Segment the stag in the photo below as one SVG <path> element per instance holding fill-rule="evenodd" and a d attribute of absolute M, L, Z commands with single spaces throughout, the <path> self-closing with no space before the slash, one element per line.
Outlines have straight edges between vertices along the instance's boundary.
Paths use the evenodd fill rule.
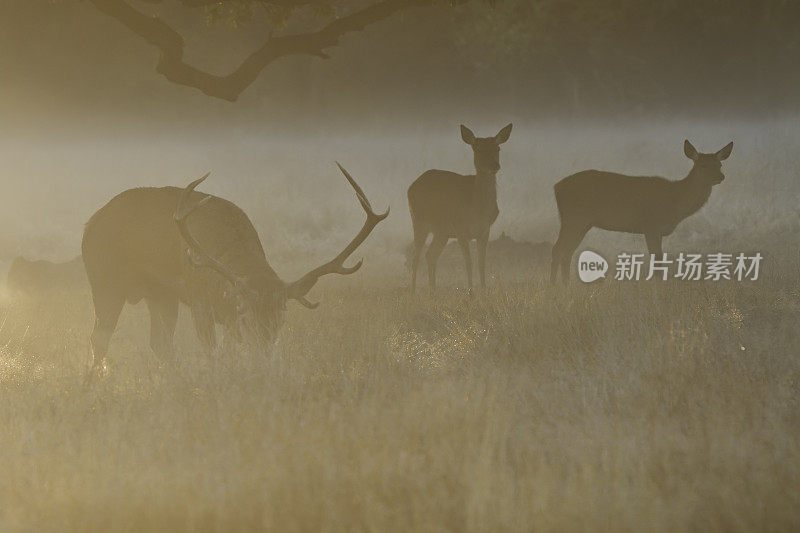
<path fill-rule="evenodd" d="M 105 372 L 108 347 L 125 302 L 133 304 L 145 299 L 150 315 L 150 346 L 157 355 L 168 360 L 174 355 L 173 340 L 180 301 L 189 306 L 196 331 L 204 349 L 209 352 L 217 346 L 215 324 L 223 326 L 223 344 L 269 342 L 275 335 L 288 300 L 294 300 L 313 310 L 318 306 L 305 297 L 321 277 L 330 274 L 351 275 L 361 268 L 363 260 L 349 267 L 343 263 L 367 238 L 373 230 L 390 213 L 376 214 L 360 186 L 344 168 L 337 163 L 366 214 L 366 221 L 356 237 L 332 260 L 312 270 L 294 282 L 283 282 L 269 264 L 258 235 L 246 213 L 228 200 L 196 192 L 196 188 L 209 174 L 191 183 L 185 188 L 137 188 L 122 192 L 94 214 L 86 225 L 82 243 L 83 258 L 95 308 L 95 323 L 90 339 L 93 363 L 89 376 Z"/>
<path fill-rule="evenodd" d="M 408 199 L 412 222 L 414 239 L 412 258 L 412 291 L 416 289 L 417 270 L 420 257 L 428 237 L 432 233 L 433 237 L 426 253 L 428 276 L 431 292 L 436 289 L 436 265 L 441 254 L 450 239 L 457 238 L 465 263 L 469 290 L 473 285 L 472 262 L 469 248 L 471 240 L 477 240 L 478 264 L 481 286 L 485 287 L 485 261 L 490 229 L 498 215 L 496 176 L 500 168 L 500 145 L 509 140 L 514 125 L 509 124 L 494 137 L 478 138 L 467 126 L 461 125 L 462 140 L 473 148 L 476 175 L 464 175 L 441 170 L 429 170 L 412 183 L 408 190 Z"/>
<path fill-rule="evenodd" d="M 662 254 L 662 238 L 671 234 L 680 222 L 704 206 L 710 196 L 712 187 L 725 179 L 720 164 L 730 156 L 733 146 L 732 142 L 717 152 L 711 154 L 699 153 L 687 139 L 684 144 L 685 155 L 695 163 L 685 179 L 673 181 L 658 177 L 636 177 L 594 170 L 583 171 L 565 178 L 558 182 L 554 188 L 561 224 L 558 239 L 552 250 L 551 271 L 551 282 L 555 282 L 560 267 L 563 281 L 567 283 L 572 255 L 588 231 L 594 227 L 614 231 L 644 235 L 649 252 L 655 254 Z"/>

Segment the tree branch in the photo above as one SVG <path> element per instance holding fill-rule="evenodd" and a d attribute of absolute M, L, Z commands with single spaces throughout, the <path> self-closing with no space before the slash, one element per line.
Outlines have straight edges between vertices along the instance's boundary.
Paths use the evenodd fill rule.
<path fill-rule="evenodd" d="M 225 76 L 214 75 L 186 64 L 183 59 L 185 42 L 181 35 L 158 17 L 145 14 L 135 9 L 124 0 L 89 0 L 97 9 L 119 21 L 129 29 L 160 50 L 161 56 L 156 70 L 170 81 L 177 84 L 197 88 L 207 95 L 235 102 L 242 92 L 256 80 L 262 70 L 278 58 L 291 55 L 313 55 L 327 59 L 324 49 L 337 45 L 341 37 L 348 33 L 362 30 L 368 25 L 382 20 L 401 10 L 411 7 L 429 5 L 435 0 L 383 0 L 335 20 L 320 30 L 312 33 L 275 37 L 270 37 L 263 46 L 246 58 L 235 71 Z M 205 0 L 180 0 L 186 5 L 202 5 Z"/>
<path fill-rule="evenodd" d="M 226 0 L 176 0 L 185 7 L 193 8 L 210 6 L 217 4 L 222 4 L 226 2 Z M 270 0 L 268 4 L 279 5 L 285 7 L 299 7 L 310 4 L 314 0 Z M 162 4 L 165 0 L 137 0 L 140 2 L 150 4 Z"/>

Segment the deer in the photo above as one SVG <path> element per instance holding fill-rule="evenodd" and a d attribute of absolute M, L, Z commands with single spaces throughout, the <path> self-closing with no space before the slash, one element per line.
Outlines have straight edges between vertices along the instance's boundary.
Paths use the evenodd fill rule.
<path fill-rule="evenodd" d="M 12 262 L 7 275 L 6 287 L 14 293 L 30 296 L 35 295 L 45 295 L 53 292 L 62 291 L 81 290 L 85 289 L 86 281 L 82 258 L 78 256 L 67 262 L 58 263 L 42 260 L 29 260 L 19 255 Z"/>
<path fill-rule="evenodd" d="M 135 304 L 145 299 L 150 316 L 150 347 L 163 361 L 174 358 L 173 340 L 180 302 L 189 307 L 196 332 L 204 351 L 209 354 L 217 347 L 216 323 L 223 328 L 223 347 L 242 344 L 269 343 L 276 335 L 289 299 L 312 310 L 319 306 L 305 297 L 321 277 L 331 274 L 352 275 L 363 266 L 363 259 L 351 266 L 343 264 L 390 213 L 376 214 L 363 190 L 348 172 L 336 163 L 353 189 L 366 217 L 363 227 L 335 258 L 313 269 L 295 281 L 285 283 L 269 264 L 258 234 L 247 215 L 232 202 L 212 195 L 205 195 L 195 190 L 210 174 L 196 180 L 185 187 L 135 188 L 120 193 L 94 214 L 85 227 L 82 242 L 83 259 L 94 305 L 95 323 L 89 339 L 93 362 L 87 380 L 107 372 L 107 351 L 125 302 Z"/>
<path fill-rule="evenodd" d="M 474 155 L 475 175 L 464 175 L 442 170 L 428 170 L 412 183 L 407 192 L 414 237 L 411 265 L 412 272 L 411 285 L 412 292 L 416 291 L 417 271 L 420 257 L 429 235 L 433 234 L 426 256 L 428 279 L 431 292 L 436 291 L 436 265 L 441 254 L 450 239 L 457 239 L 466 267 L 468 290 L 472 291 L 473 277 L 470 241 L 477 240 L 478 265 L 481 287 L 486 288 L 486 252 L 490 229 L 499 214 L 496 177 L 500 169 L 500 146 L 508 141 L 514 124 L 508 124 L 495 137 L 479 138 L 466 126 L 461 125 L 462 140 L 472 148 Z"/>
<path fill-rule="evenodd" d="M 555 284 L 560 267 L 563 282 L 567 284 L 572 255 L 590 229 L 595 227 L 607 230 L 644 235 L 649 254 L 662 255 L 662 239 L 673 233 L 679 223 L 702 208 L 707 203 L 713 187 L 723 182 L 722 162 L 730 157 L 733 147 L 733 141 L 715 153 L 701 153 L 686 139 L 683 152 L 694 164 L 684 179 L 670 180 L 655 176 L 640 177 L 594 170 L 582 171 L 560 180 L 554 187 L 555 196 L 561 224 L 558 238 L 552 250 L 550 281 Z"/>

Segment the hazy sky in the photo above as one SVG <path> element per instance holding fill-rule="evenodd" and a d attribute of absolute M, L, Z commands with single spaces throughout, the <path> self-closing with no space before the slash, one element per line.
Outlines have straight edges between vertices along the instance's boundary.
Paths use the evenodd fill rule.
<path fill-rule="evenodd" d="M 498 117 L 496 122 L 556 116 L 571 120 L 678 115 L 720 118 L 787 113 L 797 111 L 800 11 L 791 4 L 731 1 L 723 8 L 719 2 L 635 2 L 628 0 L 585 2 L 562 0 L 504 0 L 495 11 L 477 3 L 465 10 L 415 9 L 345 37 L 327 61 L 309 57 L 287 57 L 271 65 L 235 104 L 208 98 L 195 89 L 175 86 L 154 72 L 159 52 L 84 1 L 4 0 L 0 10 L 0 116 L 5 127 L 44 133 L 65 128 L 73 133 L 111 127 L 174 128 L 248 128 L 258 133 L 280 130 L 302 134 L 347 128 L 440 128 L 479 117 Z M 224 27 L 208 28 L 196 11 L 164 8 L 161 14 L 184 33 L 189 62 L 215 72 L 225 73 L 262 42 L 269 29 L 258 23 L 238 32 Z M 776 5 L 771 12 L 757 6 Z"/>
<path fill-rule="evenodd" d="M 539 22 L 520 0 L 506 0 L 539 27 L 516 24 L 509 13 L 484 11 L 492 16 L 481 20 L 461 10 L 415 10 L 347 36 L 326 61 L 307 57 L 284 58 L 273 65 L 233 105 L 168 82 L 154 71 L 159 52 L 84 2 L 37 0 L 3 0 L 0 9 L 0 142 L 4 188 L 0 203 L 0 260 L 22 253 L 32 257 L 69 258 L 77 253 L 82 227 L 92 213 L 124 188 L 146 185 L 182 185 L 210 170 L 214 173 L 203 189 L 235 201 L 254 219 L 271 257 L 284 265 L 309 262 L 299 250 L 334 251 L 359 223 L 361 214 L 332 162 L 339 160 L 360 180 L 377 205 L 392 205 L 394 214 L 368 246 L 382 246 L 397 253 L 411 236 L 404 190 L 429 167 L 471 172 L 471 153 L 458 136 L 458 123 L 467 123 L 480 135 L 492 135 L 509 121 L 516 123 L 511 141 L 505 145 L 499 185 L 502 214 L 495 230 L 535 241 L 554 238 L 558 219 L 552 201 L 552 183 L 585 167 L 681 178 L 689 164 L 682 152 L 683 139 L 690 138 L 700 149 L 717 150 L 733 139 L 737 145 L 727 167 L 731 177 L 704 212 L 728 213 L 734 199 L 767 193 L 772 207 L 794 179 L 797 120 L 774 121 L 775 115 L 793 114 L 800 89 L 797 65 L 800 49 L 789 31 L 798 24 L 791 17 L 750 27 L 743 0 L 730 0 L 740 11 L 725 18 L 709 7 L 717 2 L 697 2 L 714 17 L 681 11 L 643 28 L 643 5 L 632 0 L 597 0 L 602 4 L 627 4 L 608 27 L 596 28 L 591 17 L 597 3 L 536 0 L 556 10 Z M 240 31 L 204 26 L 198 17 L 180 18 L 179 11 L 164 13 L 186 36 L 188 61 L 221 73 L 263 41 L 264 28 L 256 25 Z M 765 36 L 777 24 L 787 32 Z"/>
<path fill-rule="evenodd" d="M 442 57 L 424 61 L 426 48 L 446 49 L 447 36 L 436 31 L 436 19 L 442 10 L 409 13 L 345 37 L 342 45 L 331 50 L 331 61 L 308 57 L 290 57 L 274 62 L 234 105 L 207 97 L 195 89 L 172 85 L 154 71 L 159 51 L 86 3 L 51 3 L 47 0 L 5 0 L 0 10 L 0 71 L 4 80 L 0 89 L 0 110 L 6 122 L 42 130 L 61 126 L 61 119 L 68 121 L 69 128 L 103 126 L 108 122 L 145 124 L 164 123 L 171 127 L 251 123 L 254 128 L 281 126 L 292 130 L 295 119 L 313 121 L 328 118 L 350 121 L 355 113 L 367 121 L 377 116 L 384 122 L 408 116 L 408 109 L 421 109 L 420 119 L 448 106 L 470 107 L 470 98 L 453 98 L 445 95 L 464 81 Z M 187 43 L 187 59 L 196 65 L 221 73 L 228 72 L 263 40 L 268 29 L 256 26 L 237 31 L 222 27 L 208 28 L 190 11 L 176 10 L 170 21 L 180 20 Z"/>

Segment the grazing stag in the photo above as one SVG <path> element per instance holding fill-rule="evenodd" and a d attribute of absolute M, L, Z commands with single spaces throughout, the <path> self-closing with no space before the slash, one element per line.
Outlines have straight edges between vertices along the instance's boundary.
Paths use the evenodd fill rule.
<path fill-rule="evenodd" d="M 426 255 L 429 284 L 432 292 L 436 287 L 436 264 L 449 239 L 457 239 L 465 261 L 469 290 L 473 287 L 472 266 L 469 247 L 471 239 L 477 240 L 478 264 L 481 286 L 485 287 L 485 268 L 486 252 L 490 229 L 498 215 L 496 176 L 500 168 L 500 145 L 509 140 L 514 125 L 509 124 L 494 137 L 477 138 L 469 128 L 461 126 L 462 139 L 473 148 L 476 174 L 467 176 L 442 170 L 430 170 L 421 175 L 408 189 L 408 197 L 414 236 L 412 259 L 412 292 L 416 287 L 417 271 L 421 253 L 429 234 L 434 234 Z"/>
<path fill-rule="evenodd" d="M 649 252 L 655 254 L 662 254 L 662 237 L 670 235 L 681 221 L 698 211 L 707 202 L 713 186 L 725 180 L 720 164 L 730 156 L 733 146 L 732 142 L 714 154 L 700 154 L 687 139 L 684 144 L 685 155 L 695 163 L 685 179 L 672 181 L 659 177 L 634 177 L 615 173 L 592 170 L 583 171 L 565 178 L 558 182 L 554 188 L 561 224 L 559 236 L 552 252 L 551 269 L 551 282 L 555 282 L 560 266 L 563 282 L 567 282 L 572 255 L 588 231 L 594 227 L 603 229 L 644 235 Z"/>
<path fill-rule="evenodd" d="M 210 351 L 216 346 L 215 323 L 223 327 L 225 342 L 267 342 L 274 336 L 287 300 L 292 299 L 311 309 L 318 307 L 306 300 L 306 295 L 322 276 L 329 274 L 349 275 L 359 270 L 363 261 L 346 268 L 344 262 L 389 214 L 375 214 L 364 192 L 343 167 L 339 167 L 352 187 L 367 216 L 361 231 L 334 259 L 312 270 L 298 280 L 290 283 L 282 281 L 268 263 L 258 235 L 247 215 L 233 203 L 217 197 L 199 193 L 194 190 L 208 175 L 193 182 L 183 189 L 173 187 L 132 189 L 119 194 L 92 216 L 85 228 L 82 244 L 83 256 L 95 306 L 95 322 L 91 337 L 93 368 L 88 377 L 104 371 L 108 346 L 124 304 L 146 300 L 151 318 L 150 345 L 160 357 L 171 357 L 179 301 L 189 306 L 197 333 L 205 350 Z"/>

